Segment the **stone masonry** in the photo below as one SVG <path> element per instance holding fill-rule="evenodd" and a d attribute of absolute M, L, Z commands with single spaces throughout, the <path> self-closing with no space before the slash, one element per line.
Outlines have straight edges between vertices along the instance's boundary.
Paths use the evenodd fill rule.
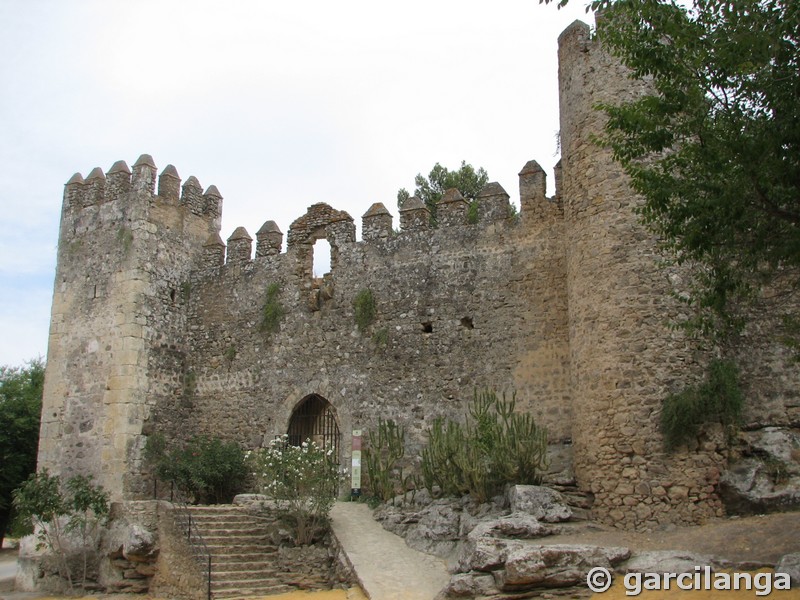
<path fill-rule="evenodd" d="M 382 203 L 374 204 L 362 217 L 362 241 L 357 241 L 353 217 L 326 204 L 313 204 L 285 234 L 269 219 L 252 235 L 239 226 L 225 243 L 219 236 L 223 197 L 214 185 L 204 190 L 193 175 L 182 184 L 177 168 L 169 164 L 159 175 L 151 156 L 143 155 L 130 169 L 120 160 L 106 173 L 76 174 L 65 186 L 49 344 L 39 462 L 55 473 L 91 473 L 118 501 L 152 498 L 153 479 L 142 459 L 147 437 L 159 431 L 176 442 L 195 434 L 219 435 L 253 448 L 288 430 L 294 413 L 309 398 L 328 407 L 338 427 L 340 460 L 349 466 L 351 431 L 373 429 L 381 417 L 405 425 L 409 461 L 418 458 L 426 429 L 437 416 L 462 417 L 475 389 L 517 390 L 517 410 L 530 412 L 547 429 L 553 450 L 573 464 L 560 474 L 594 496 L 594 516 L 624 528 L 652 528 L 665 523 L 695 523 L 723 512 L 716 487 L 725 468 L 725 439 L 712 429 L 693 447 L 666 455 L 657 426 L 661 400 L 698 376 L 704 357 L 669 324 L 683 309 L 669 297 L 681 275 L 659 269 L 656 241 L 638 224 L 634 211 L 638 200 L 608 153 L 590 141 L 604 124 L 595 102 L 634 95 L 640 87 L 590 38 L 588 27 L 576 21 L 559 38 L 562 161 L 556 169 L 556 194 L 547 198 L 544 170 L 533 160 L 523 166 L 519 180 L 520 217 L 513 217 L 507 191 L 498 183 L 490 183 L 480 195 L 477 222 L 470 222 L 466 204 L 457 192 L 447 193 L 439 209 L 439 227 L 431 228 L 427 208 L 413 197 L 395 219 Z M 756 327 L 741 357 L 743 368 L 757 383 L 746 390 L 751 423 L 798 425 L 797 377 L 786 375 L 787 356 Z M 314 243 L 323 238 L 331 244 L 331 273 L 318 280 L 312 273 Z M 370 290 L 377 309 L 364 330 L 356 324 L 354 301 L 363 290 Z M 262 327 L 264 305 L 271 301 L 283 314 L 276 328 Z"/>

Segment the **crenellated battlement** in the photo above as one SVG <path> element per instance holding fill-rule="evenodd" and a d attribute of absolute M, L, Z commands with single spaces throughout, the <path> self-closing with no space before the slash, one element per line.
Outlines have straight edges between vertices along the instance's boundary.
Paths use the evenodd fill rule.
<path fill-rule="evenodd" d="M 497 230 L 498 226 L 532 228 L 548 225 L 564 216 L 558 197 L 546 197 L 546 174 L 536 161 L 528 161 L 519 175 L 521 213 L 517 215 L 510 202 L 510 196 L 500 183 L 494 182 L 487 184 L 477 196 L 476 210 L 470 214 L 469 204 L 455 188 L 447 190 L 438 203 L 436 225 L 432 223 L 430 211 L 418 196 L 410 197 L 399 210 L 399 227 L 395 230 L 393 215 L 382 202 L 375 203 L 362 216 L 362 243 L 367 245 L 384 243 L 391 239 L 402 239 L 412 234 L 443 235 L 449 229 L 468 229 L 477 233 Z M 318 203 L 309 207 L 306 213 L 291 224 L 287 237 L 287 252 L 301 255 L 301 259 L 310 256 L 311 248 L 317 240 L 326 239 L 333 249 L 332 261 L 335 265 L 338 249 L 356 243 L 354 219 L 346 212 L 337 210 L 325 203 Z M 244 226 L 237 227 L 225 245 L 218 236 L 210 238 L 204 246 L 207 252 L 203 267 L 215 269 L 224 266 L 242 266 L 250 262 L 263 260 L 274 261 L 282 252 L 283 235 L 275 221 L 267 220 L 258 231 L 255 255 L 253 259 L 252 238 Z M 199 185 L 193 176 L 184 185 L 182 200 L 190 207 L 200 203 Z"/>
<path fill-rule="evenodd" d="M 99 166 L 91 170 L 85 179 L 80 173 L 75 173 L 65 185 L 62 213 L 65 218 L 80 216 L 81 212 L 92 207 L 101 207 L 107 204 L 129 201 L 135 202 L 134 198 L 144 199 L 149 202 L 160 202 L 184 208 L 193 214 L 208 220 L 210 224 L 218 230 L 221 224 L 222 208 L 222 197 L 216 186 L 211 185 L 204 192 L 196 176 L 190 176 L 181 188 L 181 179 L 176 168 L 169 163 L 157 177 L 157 168 L 151 156 L 143 153 L 134 164 L 132 171 L 124 160 L 117 160 L 106 173 Z"/>

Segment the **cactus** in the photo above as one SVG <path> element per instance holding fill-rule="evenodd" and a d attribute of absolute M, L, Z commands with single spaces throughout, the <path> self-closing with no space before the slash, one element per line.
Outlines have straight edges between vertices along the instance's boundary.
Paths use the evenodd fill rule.
<path fill-rule="evenodd" d="M 396 494 L 402 491 L 403 474 L 402 467 L 396 467 L 397 462 L 405 455 L 405 430 L 393 421 L 379 419 L 377 432 L 369 431 L 368 436 L 368 444 L 364 451 L 364 460 L 372 494 L 384 502 L 394 498 Z"/>
<path fill-rule="evenodd" d="M 428 433 L 429 442 L 422 452 L 422 477 L 424 485 L 432 494 L 459 495 L 467 492 L 481 503 L 502 492 L 507 483 L 540 483 L 539 471 L 546 466 L 547 435 L 545 429 L 537 426 L 531 415 L 515 412 L 515 394 L 508 400 L 498 398 L 496 392 L 488 391 L 476 392 L 469 409 L 465 426 L 451 420 L 446 423 L 440 418 L 435 421 Z"/>

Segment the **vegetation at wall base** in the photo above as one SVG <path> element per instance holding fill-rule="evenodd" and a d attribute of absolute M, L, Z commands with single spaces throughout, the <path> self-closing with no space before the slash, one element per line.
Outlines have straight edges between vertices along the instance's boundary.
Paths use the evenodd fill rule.
<path fill-rule="evenodd" d="M 394 498 L 394 496 L 405 491 L 402 467 L 398 463 L 403 457 L 405 453 L 405 431 L 403 427 L 398 425 L 392 420 L 379 419 L 377 430 L 370 430 L 367 435 L 367 443 L 363 451 L 363 461 L 366 471 L 370 493 L 381 501 L 386 502 Z"/>
<path fill-rule="evenodd" d="M 14 525 L 13 492 L 35 471 L 37 457 L 45 366 L 42 360 L 32 360 L 24 367 L 0 367 L 0 458 L 0 546 L 8 530 Z"/>
<path fill-rule="evenodd" d="M 69 588 L 73 588 L 76 579 L 66 546 L 66 535 L 72 532 L 80 534 L 82 566 L 81 583 L 85 587 L 89 579 L 89 556 L 98 550 L 100 528 L 106 523 L 109 512 L 109 495 L 99 486 L 93 484 L 90 477 L 74 476 L 64 482 L 44 469 L 38 473 L 33 473 L 14 493 L 14 505 L 21 518 L 29 520 L 37 535 L 37 548 L 46 549 L 55 555 L 59 568 L 59 574 L 68 582 Z"/>
<path fill-rule="evenodd" d="M 738 370 L 733 362 L 725 360 L 713 360 L 710 364 L 706 378 L 699 384 L 688 387 L 680 393 L 668 396 L 664 402 L 661 414 L 661 430 L 664 436 L 665 447 L 669 450 L 673 450 L 682 445 L 694 441 L 703 425 L 711 423 L 719 423 L 732 435 L 741 423 L 744 397 L 738 383 Z"/>
<path fill-rule="evenodd" d="M 465 423 L 437 418 L 428 432 L 428 442 L 422 453 L 422 482 L 432 495 L 451 495 L 458 496 L 468 493 L 478 502 L 484 502 L 501 493 L 507 484 L 539 484 L 541 479 L 541 471 L 547 466 L 547 431 L 537 425 L 530 414 L 515 412 L 515 394 L 508 400 L 504 393 L 501 398 L 492 390 L 480 391 L 476 390 Z"/>
<path fill-rule="evenodd" d="M 288 435 L 273 438 L 268 447 L 250 454 L 250 459 L 257 490 L 273 500 L 283 521 L 293 529 L 296 545 L 311 545 L 327 533 L 329 525 L 329 515 L 334 503 L 339 480 L 338 465 L 334 462 L 333 451 L 322 447 L 308 439 L 299 446 L 289 444 Z"/>
<path fill-rule="evenodd" d="M 148 437 L 145 453 L 146 460 L 159 480 L 172 484 L 188 498 L 199 504 L 215 504 L 231 502 L 234 496 L 247 488 L 249 475 L 245 452 L 237 443 L 204 436 L 194 436 L 185 444 L 179 447 L 168 448 L 165 437 L 161 434 L 154 434 Z"/>

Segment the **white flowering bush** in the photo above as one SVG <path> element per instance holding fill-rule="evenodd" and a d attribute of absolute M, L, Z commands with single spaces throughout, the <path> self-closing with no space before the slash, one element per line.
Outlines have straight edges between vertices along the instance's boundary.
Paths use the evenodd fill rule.
<path fill-rule="evenodd" d="M 308 439 L 299 446 L 288 444 L 288 436 L 276 437 L 266 448 L 251 454 L 253 473 L 258 491 L 272 499 L 282 517 L 294 530 L 296 545 L 307 545 L 313 543 L 327 528 L 329 514 L 335 500 L 339 474 L 333 451 L 322 448 Z"/>

